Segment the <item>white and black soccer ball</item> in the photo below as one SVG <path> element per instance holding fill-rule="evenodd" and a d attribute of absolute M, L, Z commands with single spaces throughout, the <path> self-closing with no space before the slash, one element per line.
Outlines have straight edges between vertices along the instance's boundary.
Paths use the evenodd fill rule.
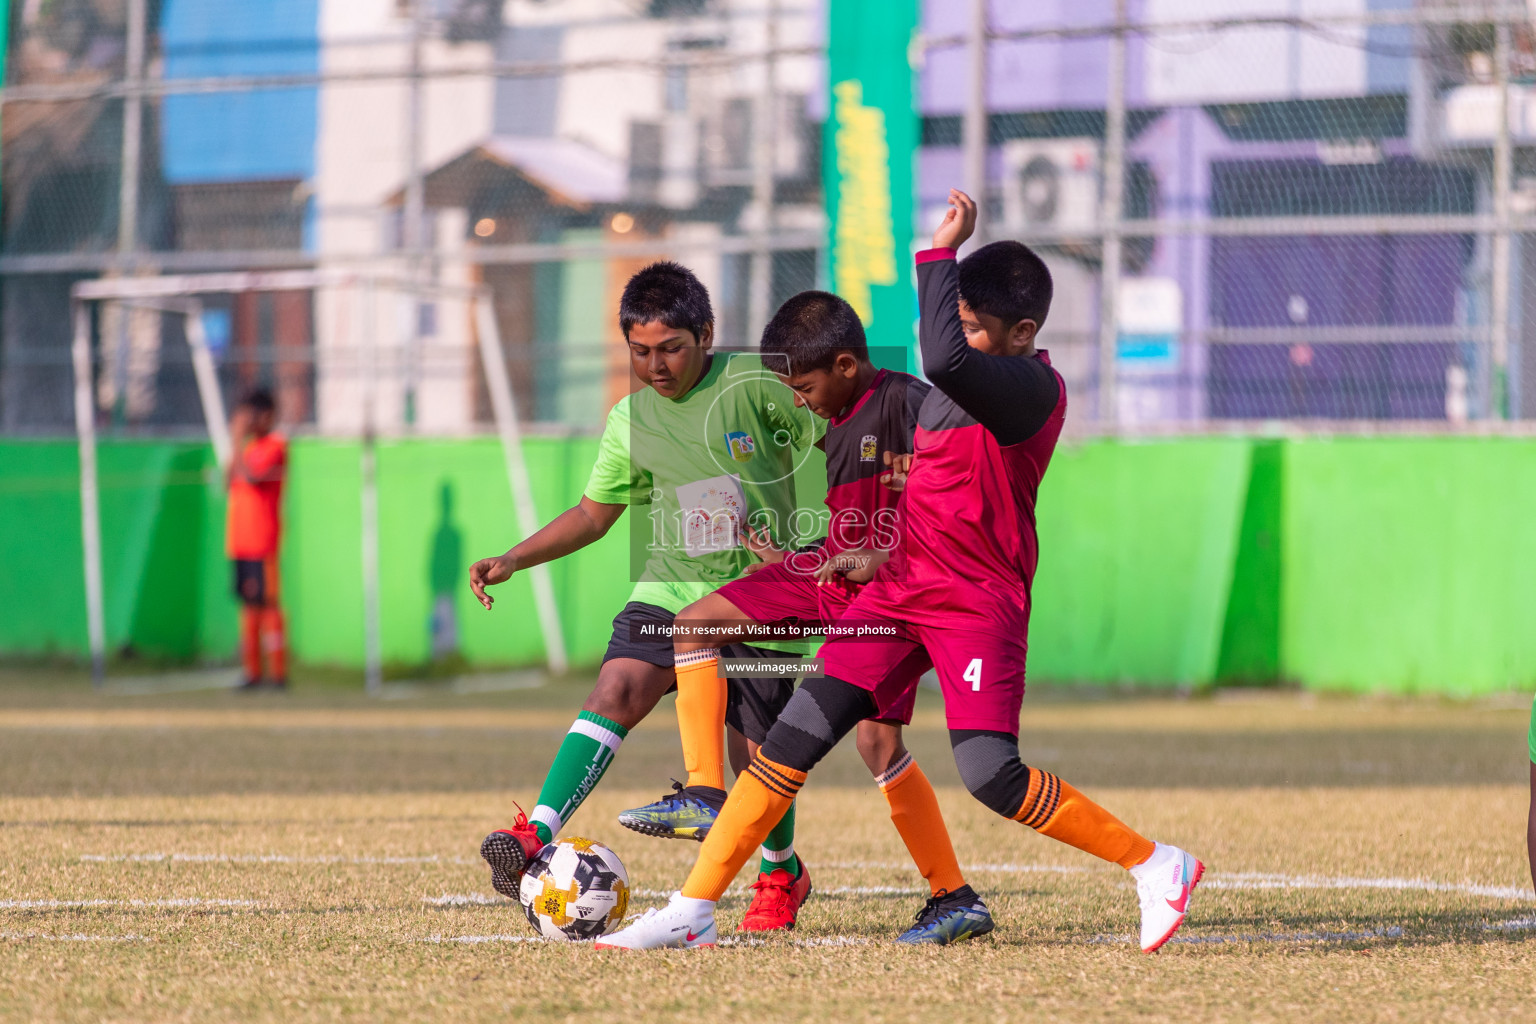
<path fill-rule="evenodd" d="M 519 894 L 526 915 L 536 932 L 547 939 L 570 941 L 593 940 L 618 927 L 626 915 L 629 901 L 629 884 L 626 870 L 615 851 L 600 842 L 578 837 L 566 837 L 548 845 L 529 862 L 522 876 Z"/>

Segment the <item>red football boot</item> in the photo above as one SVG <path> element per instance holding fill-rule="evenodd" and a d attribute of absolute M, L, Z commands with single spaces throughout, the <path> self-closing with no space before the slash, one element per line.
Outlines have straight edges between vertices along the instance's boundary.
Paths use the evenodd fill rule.
<path fill-rule="evenodd" d="M 529 862 L 546 845 L 520 808 L 512 828 L 493 831 L 483 841 L 479 852 L 492 869 L 492 884 L 497 892 L 513 900 L 518 900 L 521 875 Z"/>
<path fill-rule="evenodd" d="M 789 930 L 795 927 L 799 909 L 812 890 L 808 869 L 802 859 L 800 863 L 801 872 L 798 878 L 791 876 L 787 870 L 780 868 L 770 873 L 761 873 L 757 881 L 752 885 L 755 895 L 739 927 L 741 931 L 761 931 Z"/>

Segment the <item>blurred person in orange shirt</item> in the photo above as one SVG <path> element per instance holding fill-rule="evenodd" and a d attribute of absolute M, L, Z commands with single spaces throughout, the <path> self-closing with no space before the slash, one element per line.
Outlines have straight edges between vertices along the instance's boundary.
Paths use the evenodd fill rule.
<path fill-rule="evenodd" d="M 276 404 L 270 390 L 258 387 L 244 394 L 230 422 L 234 456 L 228 472 L 228 495 L 226 549 L 233 566 L 236 595 L 242 603 L 240 641 L 245 690 L 262 686 L 264 654 L 271 684 L 281 689 L 287 686 L 287 658 L 285 624 L 279 601 L 278 556 L 281 532 L 280 507 L 287 460 L 286 438 L 274 431 Z"/>

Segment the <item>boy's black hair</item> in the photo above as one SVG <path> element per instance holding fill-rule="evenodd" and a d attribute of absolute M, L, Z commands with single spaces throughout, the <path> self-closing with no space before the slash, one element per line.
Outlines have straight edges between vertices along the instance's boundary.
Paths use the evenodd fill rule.
<path fill-rule="evenodd" d="M 673 329 L 690 331 L 697 339 L 702 339 L 705 328 L 713 324 L 714 318 L 708 291 L 693 272 L 673 261 L 658 261 L 647 266 L 632 276 L 625 287 L 620 300 L 619 321 L 626 340 L 633 326 L 653 322 L 659 322 Z"/>
<path fill-rule="evenodd" d="M 858 315 L 847 301 L 831 293 L 811 290 L 798 293 L 782 304 L 764 328 L 760 348 L 763 355 L 787 357 L 764 359 L 770 370 L 795 374 L 831 369 L 839 353 L 847 352 L 862 363 L 869 360 L 865 331 Z"/>
<path fill-rule="evenodd" d="M 1032 249 L 1017 241 L 1005 240 L 991 243 L 977 249 L 958 264 L 958 283 L 960 296 L 973 311 L 996 317 L 1010 327 L 1022 320 L 1031 320 L 1042 327 L 1051 305 L 1053 290 L 1051 275 L 1045 263 Z"/>
<path fill-rule="evenodd" d="M 264 386 L 256 386 L 244 392 L 239 402 L 239 406 L 250 409 L 254 412 L 276 412 L 276 402 L 271 390 Z"/>

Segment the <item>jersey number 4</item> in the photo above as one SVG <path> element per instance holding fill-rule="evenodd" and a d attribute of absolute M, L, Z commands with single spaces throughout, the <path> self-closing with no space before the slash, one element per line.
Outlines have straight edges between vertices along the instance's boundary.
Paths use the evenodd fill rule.
<path fill-rule="evenodd" d="M 979 691 L 981 688 L 983 659 L 974 657 L 969 663 L 963 674 L 963 679 L 971 684 L 971 691 Z"/>

